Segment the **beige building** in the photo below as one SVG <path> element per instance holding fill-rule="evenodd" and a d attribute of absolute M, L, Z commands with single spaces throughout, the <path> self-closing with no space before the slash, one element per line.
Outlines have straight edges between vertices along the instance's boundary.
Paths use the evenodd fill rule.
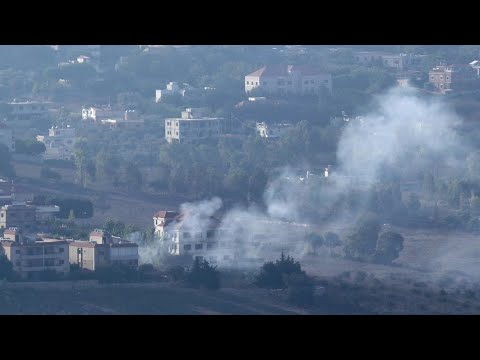
<path fill-rule="evenodd" d="M 320 92 L 324 87 L 332 92 L 332 79 L 331 75 L 323 72 L 317 68 L 309 66 L 288 65 L 284 66 L 280 65 L 268 65 L 246 76 L 245 77 L 245 92 L 248 93 L 255 89 L 261 89 L 269 93 L 311 94 Z"/>
<path fill-rule="evenodd" d="M 429 73 L 429 82 L 434 85 L 437 90 L 441 93 L 445 93 L 452 90 L 461 88 L 463 84 L 467 82 L 472 81 L 477 79 L 476 71 L 471 66 L 467 65 L 451 65 L 447 66 L 441 65 L 432 69 Z"/>
<path fill-rule="evenodd" d="M 50 159 L 69 160 L 73 159 L 74 153 L 74 148 L 76 137 L 75 129 L 67 125 L 67 128 L 62 128 L 54 127 L 50 128 L 48 136 L 39 135 L 36 137 L 37 141 L 41 142 L 45 144 L 46 150 L 42 158 L 46 160 Z"/>
<path fill-rule="evenodd" d="M 5 205 L 0 208 L 0 229 L 7 229 L 11 227 L 15 227 L 28 229 L 34 227 L 36 220 L 36 208 L 34 205 L 18 204 L 13 204 L 11 205 Z"/>
<path fill-rule="evenodd" d="M 23 238 L 18 228 L 9 228 L 4 231 L 4 236 L 0 239 L 0 243 L 4 253 L 13 265 L 13 271 L 25 279 L 34 278 L 46 270 L 53 270 L 63 275 L 68 274 L 70 267 L 68 259 L 68 244 L 66 241 L 53 239 L 40 239 L 28 240 Z"/>
<path fill-rule="evenodd" d="M 84 269 L 94 271 L 101 267 L 120 264 L 133 267 L 137 267 L 139 258 L 138 251 L 138 245 L 136 244 L 111 235 L 101 230 L 95 230 L 90 233 L 89 241 L 71 241 L 69 244 L 69 260 L 70 264 L 75 264 Z"/>
<path fill-rule="evenodd" d="M 182 112 L 181 118 L 169 118 L 165 119 L 165 138 L 169 143 L 176 142 L 181 143 L 195 141 L 207 138 L 218 137 L 221 133 L 221 125 L 224 119 L 223 118 L 209 117 L 205 116 L 206 113 L 204 109 L 189 108 Z"/>
<path fill-rule="evenodd" d="M 177 256 L 182 255 L 189 255 L 193 257 L 207 260 L 213 262 L 218 261 L 213 253 L 219 247 L 215 239 L 215 234 L 220 222 L 219 220 L 213 217 L 209 217 L 204 219 L 197 219 L 194 221 L 189 221 L 188 214 L 184 214 L 171 211 L 159 211 L 153 217 L 155 229 L 155 233 L 160 240 L 164 242 L 166 250 L 168 254 Z"/>

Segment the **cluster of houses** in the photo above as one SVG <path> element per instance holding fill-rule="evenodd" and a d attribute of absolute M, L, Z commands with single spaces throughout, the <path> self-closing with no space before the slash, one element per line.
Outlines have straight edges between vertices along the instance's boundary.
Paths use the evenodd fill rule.
<path fill-rule="evenodd" d="M 144 125 L 144 120 L 136 110 L 128 110 L 122 111 L 118 110 L 114 110 L 109 106 L 104 106 L 102 107 L 83 107 L 81 113 L 82 120 L 87 123 L 102 125 L 112 128 L 129 129 L 141 129 Z"/>
<path fill-rule="evenodd" d="M 33 236 L 24 235 L 22 229 L 18 227 L 10 227 L 4 230 L 3 236 L 0 240 L 0 252 L 6 255 L 13 267 L 13 271 L 23 279 L 36 279 L 44 272 L 48 270 L 64 275 L 68 274 L 70 270 L 70 265 L 76 265 L 81 269 L 94 271 L 102 267 L 120 264 L 134 268 L 138 267 L 138 245 L 129 241 L 113 236 L 102 230 L 97 229 L 91 232 L 88 240 L 82 241 L 70 239 L 53 239 L 40 234 Z"/>

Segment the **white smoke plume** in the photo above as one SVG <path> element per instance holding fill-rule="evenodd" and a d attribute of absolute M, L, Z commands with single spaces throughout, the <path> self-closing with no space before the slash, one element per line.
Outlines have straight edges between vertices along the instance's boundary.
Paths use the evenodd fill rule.
<path fill-rule="evenodd" d="M 279 176 L 269 182 L 264 195 L 265 211 L 256 206 L 245 207 L 235 206 L 230 209 L 222 209 L 221 226 L 214 239 L 221 245 L 210 252 L 224 266 L 248 267 L 252 260 L 263 261 L 276 259 L 281 251 L 285 251 L 300 259 L 305 253 L 304 236 L 312 230 L 306 223 L 305 219 L 323 227 L 322 220 L 309 217 L 309 205 L 313 210 L 327 204 L 334 204 L 348 191 L 355 189 L 360 185 L 372 188 L 388 171 L 400 180 L 417 179 L 426 167 L 442 168 L 437 171 L 446 177 L 450 171 L 459 171 L 459 158 L 463 160 L 469 148 L 457 138 L 455 127 L 462 121 L 442 101 L 423 98 L 416 90 L 405 88 L 395 88 L 377 98 L 370 113 L 359 119 L 351 120 L 344 128 L 338 145 L 337 163 L 327 181 L 317 173 L 318 182 L 301 180 L 294 170 L 285 167 Z M 218 198 L 204 201 L 184 204 L 179 209 L 186 214 L 184 226 L 189 232 L 203 231 L 208 227 L 207 220 L 222 208 L 222 201 Z M 141 256 L 150 261 L 158 252 L 155 246 L 141 250 Z M 339 213 L 336 222 L 341 222 L 342 218 Z"/>

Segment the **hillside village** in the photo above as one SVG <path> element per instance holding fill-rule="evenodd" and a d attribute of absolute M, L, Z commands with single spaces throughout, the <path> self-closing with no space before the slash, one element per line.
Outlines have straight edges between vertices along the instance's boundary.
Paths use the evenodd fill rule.
<path fill-rule="evenodd" d="M 194 262 L 205 262 L 220 269 L 255 270 L 284 254 L 292 254 L 314 274 L 320 273 L 315 264 L 319 255 L 357 268 L 357 263 L 424 268 L 431 266 L 412 255 L 408 235 L 414 228 L 432 232 L 455 231 L 471 235 L 480 233 L 480 147 L 478 143 L 480 104 L 480 46 L 301 46 L 89 45 L 30 46 L 38 62 L 27 61 L 24 49 L 11 47 L 9 56 L 0 61 L 0 251 L 12 265 L 11 282 L 89 278 L 108 268 L 164 270 L 173 266 L 189 267 Z M 404 104 L 382 116 L 377 114 L 382 97 L 401 98 Z M 382 127 L 383 116 L 394 117 L 409 105 L 418 110 L 409 121 L 393 121 Z M 438 113 L 440 126 L 421 112 L 424 107 Z M 439 131 L 442 127 L 459 135 L 453 140 Z M 390 149 L 409 150 L 403 155 L 387 156 Z M 431 138 L 438 139 L 452 148 L 445 149 Z M 341 148 L 352 138 L 352 147 Z M 377 165 L 373 158 L 385 160 Z"/>

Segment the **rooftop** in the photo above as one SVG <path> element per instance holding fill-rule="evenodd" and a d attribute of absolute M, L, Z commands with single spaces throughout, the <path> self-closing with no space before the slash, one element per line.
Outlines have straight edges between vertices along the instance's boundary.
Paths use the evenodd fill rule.
<path fill-rule="evenodd" d="M 246 76 L 259 77 L 268 77 L 287 76 L 294 72 L 298 72 L 304 75 L 318 75 L 326 73 L 319 68 L 314 66 L 306 65 L 269 65 L 261 68 L 252 73 Z"/>

